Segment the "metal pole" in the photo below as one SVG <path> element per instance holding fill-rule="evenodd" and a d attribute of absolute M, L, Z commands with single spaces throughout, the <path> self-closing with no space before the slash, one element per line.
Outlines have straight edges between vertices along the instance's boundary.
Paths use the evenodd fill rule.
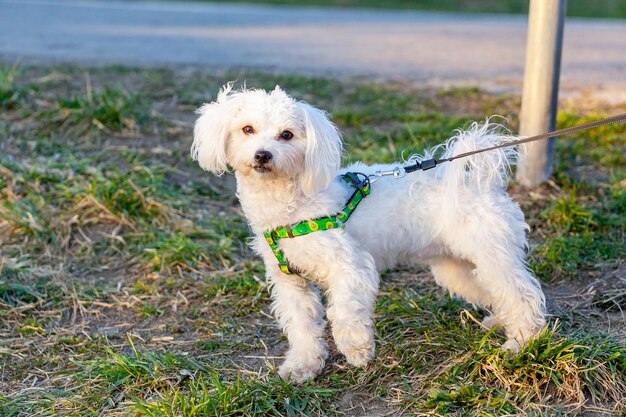
<path fill-rule="evenodd" d="M 566 0 L 530 0 L 529 18 L 525 69 L 520 117 L 520 136 L 530 136 L 550 131 L 555 129 L 557 108 L 563 29 L 566 5 Z M 516 176 L 517 181 L 524 186 L 535 186 L 548 179 L 552 171 L 554 147 L 554 137 L 550 139 L 520 146 L 520 160 Z"/>

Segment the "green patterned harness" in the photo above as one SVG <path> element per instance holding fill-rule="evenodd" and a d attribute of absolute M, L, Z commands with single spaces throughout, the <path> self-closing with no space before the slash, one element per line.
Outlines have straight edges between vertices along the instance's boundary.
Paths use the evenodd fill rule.
<path fill-rule="evenodd" d="M 357 173 L 349 172 L 339 177 L 356 189 L 348 200 L 344 209 L 335 215 L 331 216 L 322 217 L 275 229 L 264 232 L 264 237 L 272 250 L 277 260 L 281 271 L 286 274 L 296 274 L 300 275 L 298 270 L 289 263 L 282 252 L 278 247 L 279 240 L 285 238 L 292 238 L 304 235 L 318 231 L 329 230 L 342 227 L 364 197 L 370 193 L 370 182 L 368 177 L 363 174 Z M 359 178 L 360 174 L 364 179 Z"/>

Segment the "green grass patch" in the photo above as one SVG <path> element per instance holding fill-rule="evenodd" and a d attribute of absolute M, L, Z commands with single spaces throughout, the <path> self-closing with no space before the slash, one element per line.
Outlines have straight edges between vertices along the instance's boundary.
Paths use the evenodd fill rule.
<path fill-rule="evenodd" d="M 80 135 L 94 129 L 102 131 L 119 132 L 137 132 L 142 124 L 146 123 L 151 119 L 138 95 L 132 94 L 120 87 L 113 88 L 106 86 L 101 90 L 93 91 L 89 86 L 84 94 L 77 94 L 69 98 L 58 97 L 51 108 L 41 111 L 37 116 L 45 123 L 67 131 L 74 132 Z"/>
<path fill-rule="evenodd" d="M 624 135 L 626 135 L 626 123 L 615 123 L 590 130 L 583 131 L 557 141 L 557 166 L 560 171 L 566 171 L 572 168 L 572 164 L 594 163 L 601 167 L 626 170 L 626 145 L 624 141 Z M 557 125 L 559 129 L 591 122 L 603 119 L 605 116 L 600 114 L 583 117 L 572 113 L 560 112 L 557 119 Z"/>
<path fill-rule="evenodd" d="M 547 396 L 557 399 L 560 404 L 553 411 L 570 412 L 586 401 L 591 400 L 597 404 L 610 404 L 622 400 L 615 394 L 624 388 L 624 380 L 615 381 L 615 377 L 626 373 L 626 347 L 609 339 L 595 339 L 557 336 L 554 330 L 546 330 L 536 339 L 530 342 L 518 355 L 512 356 L 486 345 L 480 346 L 469 355 L 462 355 L 436 379 L 425 405 L 442 414 L 449 415 L 477 415 L 527 412 L 542 413 L 542 406 L 534 406 Z"/>
<path fill-rule="evenodd" d="M 24 97 L 33 87 L 29 85 L 21 85 L 16 82 L 20 75 L 20 68 L 17 64 L 9 65 L 0 63 L 0 109 L 14 109 Z"/>
<path fill-rule="evenodd" d="M 148 243 L 149 247 L 144 248 L 144 254 L 153 270 L 158 271 L 165 269 L 170 269 L 176 267 L 195 267 L 201 261 L 208 258 L 209 248 L 198 243 L 183 233 L 178 232 L 173 234 L 159 234 L 155 235 L 153 240 Z"/>
<path fill-rule="evenodd" d="M 593 269 L 594 265 L 601 264 L 617 266 L 621 263 L 626 252 L 626 225 L 624 221 L 626 214 L 624 202 L 626 192 L 617 179 L 608 188 L 592 189 L 592 196 L 596 192 L 602 193 L 601 203 L 587 195 L 579 196 L 576 187 L 566 190 L 551 203 L 541 214 L 545 236 L 545 240 L 533 249 L 530 260 L 532 269 L 542 278 L 549 281 L 564 278 L 573 278 L 581 275 L 581 270 Z"/>
<path fill-rule="evenodd" d="M 163 174 L 146 167 L 137 166 L 130 172 L 121 172 L 115 168 L 101 174 L 92 176 L 90 181 L 84 189 L 75 194 L 85 198 L 92 197 L 106 209 L 113 214 L 131 218 L 154 219 L 165 214 L 165 210 L 158 200 L 166 194 L 161 192 L 163 188 Z"/>
<path fill-rule="evenodd" d="M 0 282 L 0 297 L 4 303 L 11 307 L 15 307 L 26 304 L 36 302 L 41 300 L 41 294 L 31 287 L 22 284 L 18 282 Z"/>
<path fill-rule="evenodd" d="M 328 404 L 328 400 L 333 396 L 335 389 L 310 386 L 301 387 L 289 384 L 276 377 L 268 381 L 237 377 L 234 381 L 225 380 L 216 373 L 212 373 L 207 376 L 202 375 L 192 380 L 184 390 L 175 391 L 156 403 L 139 403 L 133 407 L 151 417 L 172 416 L 198 417 L 211 415 L 220 416 L 245 416 L 268 415 L 306 416 L 327 414 L 333 410 Z"/>
<path fill-rule="evenodd" d="M 229 216 L 215 217 L 208 213 L 199 222 L 202 228 L 193 227 L 183 208 L 194 196 L 194 187 L 187 189 L 175 187 L 163 181 L 170 167 L 158 164 L 150 168 L 138 165 L 124 170 L 110 165 L 93 166 L 95 159 L 75 160 L 70 157 L 45 164 L 28 166 L 9 160 L 0 160 L 0 189 L 8 197 L 0 200 L 0 232 L 6 239 L 15 241 L 25 239 L 32 241 L 32 247 L 40 252 L 62 250 L 75 244 L 76 255 L 90 255 L 118 252 L 130 244 L 139 249 L 151 269 L 158 270 L 165 268 L 169 270 L 178 266 L 195 267 L 202 260 L 230 264 L 242 249 L 242 245 L 234 244 L 248 236 L 240 218 L 233 219 Z M 81 246 L 80 242 L 89 244 Z"/>
<path fill-rule="evenodd" d="M 129 354 L 122 354 L 109 349 L 101 359 L 86 361 L 74 361 L 74 369 L 65 372 L 77 383 L 71 384 L 66 389 L 15 398 L 0 397 L 0 410 L 8 417 L 16 416 L 25 409 L 45 415 L 54 415 L 55 410 L 72 412 L 82 416 L 115 412 L 119 403 L 134 414 L 152 416 L 210 416 L 293 415 L 321 415 L 330 410 L 328 404 L 334 389 L 313 386 L 294 386 L 284 382 L 277 377 L 260 379 L 231 372 L 227 375 L 211 368 L 210 364 L 202 364 L 189 358 L 168 352 L 156 353 L 135 350 Z"/>

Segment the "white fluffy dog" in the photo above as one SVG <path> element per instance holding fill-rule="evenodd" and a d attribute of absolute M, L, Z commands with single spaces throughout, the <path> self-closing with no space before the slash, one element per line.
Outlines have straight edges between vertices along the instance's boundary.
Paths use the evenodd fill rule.
<path fill-rule="evenodd" d="M 254 236 L 252 247 L 264 260 L 273 300 L 272 308 L 289 341 L 289 349 L 279 371 L 281 378 L 302 382 L 313 378 L 321 372 L 327 358 L 324 311 L 318 287 L 324 290 L 328 302 L 327 312 L 336 346 L 352 366 L 365 366 L 374 356 L 373 310 L 379 285 L 379 272 L 398 264 L 422 262 L 429 265 L 437 283 L 471 303 L 489 308 L 492 313 L 483 323 L 487 327 L 502 325 L 508 338 L 503 347 L 514 352 L 545 325 L 545 300 L 539 283 L 525 265 L 526 226 L 521 208 L 505 193 L 511 151 L 493 151 L 441 165 L 432 170 L 409 174 L 402 178 L 384 177 L 371 185 L 371 191 L 342 227 L 279 240 L 278 247 L 299 275 L 283 273 L 263 233 L 269 230 L 339 213 L 355 188 L 337 176 L 348 171 L 373 174 L 378 170 L 391 170 L 395 165 L 368 166 L 358 162 L 340 170 L 342 147 L 340 134 L 324 112 L 290 97 L 278 87 L 273 91 L 249 90 L 233 91 L 230 83 L 220 91 L 216 101 L 202 106 L 195 126 L 192 156 L 204 169 L 220 176 L 232 166 L 237 180 L 237 194 Z M 460 131 L 445 144 L 428 153 L 441 150 L 445 156 L 494 145 L 509 139 L 487 125 L 475 125 L 467 132 Z"/>

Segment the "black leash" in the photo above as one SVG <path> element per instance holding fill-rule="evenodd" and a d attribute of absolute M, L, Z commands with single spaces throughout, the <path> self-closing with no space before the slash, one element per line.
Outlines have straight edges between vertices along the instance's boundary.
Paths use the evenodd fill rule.
<path fill-rule="evenodd" d="M 490 147 L 462 153 L 451 157 L 438 159 L 430 159 L 415 163 L 402 167 L 407 174 L 419 170 L 425 171 L 433 168 L 442 163 L 452 161 L 456 159 L 463 158 L 476 154 L 488 151 L 544 139 L 571 134 L 581 131 L 595 128 L 619 122 L 626 121 L 626 113 L 616 115 L 600 120 L 541 134 L 513 141 Z"/>

